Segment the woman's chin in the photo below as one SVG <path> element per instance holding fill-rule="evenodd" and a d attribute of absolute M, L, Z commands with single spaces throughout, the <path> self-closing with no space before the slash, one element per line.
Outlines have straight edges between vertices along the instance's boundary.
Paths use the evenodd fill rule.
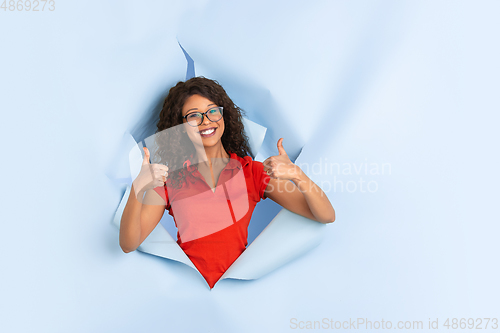
<path fill-rule="evenodd" d="M 219 144 L 220 144 L 220 138 L 215 138 L 211 137 L 209 138 L 202 138 L 201 143 L 202 143 L 204 148 L 208 148 L 216 146 Z"/>

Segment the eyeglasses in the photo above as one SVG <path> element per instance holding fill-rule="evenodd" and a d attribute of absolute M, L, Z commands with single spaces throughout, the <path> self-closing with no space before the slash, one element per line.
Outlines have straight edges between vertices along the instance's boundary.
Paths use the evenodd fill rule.
<path fill-rule="evenodd" d="M 188 114 L 182 117 L 188 122 L 188 124 L 194 127 L 200 126 L 203 122 L 204 120 L 204 116 L 205 116 L 212 122 L 216 122 L 220 120 L 222 118 L 223 114 L 223 107 L 213 107 L 208 110 L 208 111 L 201 113 L 203 112 L 193 112 Z"/>

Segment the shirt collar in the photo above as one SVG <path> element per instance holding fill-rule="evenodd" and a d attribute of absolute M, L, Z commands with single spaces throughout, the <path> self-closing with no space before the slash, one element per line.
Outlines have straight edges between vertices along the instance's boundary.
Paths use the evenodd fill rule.
<path fill-rule="evenodd" d="M 229 152 L 230 156 L 230 160 L 226 166 L 225 168 L 228 169 L 236 169 L 234 168 L 242 169 L 242 167 L 246 166 L 249 162 L 248 156 L 245 156 L 245 158 L 242 158 L 232 152 Z M 187 169 L 189 171 L 195 167 L 191 165 L 191 158 L 192 160 L 194 154 L 191 154 L 189 158 L 183 163 L 183 167 Z"/>
<path fill-rule="evenodd" d="M 242 158 L 232 152 L 228 152 L 230 153 L 230 158 L 231 158 L 229 162 L 226 166 L 227 169 L 234 169 L 236 168 L 241 169 L 249 163 L 248 156 L 245 156 L 245 158 Z"/>

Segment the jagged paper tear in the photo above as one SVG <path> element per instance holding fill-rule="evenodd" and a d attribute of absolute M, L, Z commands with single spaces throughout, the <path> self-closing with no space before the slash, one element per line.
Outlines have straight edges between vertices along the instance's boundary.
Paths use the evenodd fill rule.
<path fill-rule="evenodd" d="M 283 208 L 263 231 L 246 249 L 221 277 L 219 281 L 227 278 L 247 280 L 259 278 L 300 256 L 318 245 L 322 238 L 324 224 L 306 218 L 291 212 Z M 108 177 L 118 182 L 127 183 L 127 187 L 112 222 L 119 228 L 122 215 L 130 192 L 132 179 L 136 177 L 139 172 L 143 158 L 139 145 L 129 133 L 125 133 L 124 144 L 117 157 L 120 165 L 107 172 Z M 198 271 L 195 266 L 173 238 L 159 222 L 156 227 L 138 248 L 139 251 L 183 263 Z M 259 125 L 243 117 L 245 132 L 249 139 L 250 148 L 254 157 L 258 152 L 264 139 L 266 128 Z"/>

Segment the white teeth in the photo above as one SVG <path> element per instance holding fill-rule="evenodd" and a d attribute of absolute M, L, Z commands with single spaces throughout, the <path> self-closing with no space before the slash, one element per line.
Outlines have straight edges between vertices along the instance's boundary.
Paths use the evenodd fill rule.
<path fill-rule="evenodd" d="M 200 132 L 201 134 L 206 135 L 211 134 L 215 129 L 213 128 L 208 130 L 202 131 Z"/>

